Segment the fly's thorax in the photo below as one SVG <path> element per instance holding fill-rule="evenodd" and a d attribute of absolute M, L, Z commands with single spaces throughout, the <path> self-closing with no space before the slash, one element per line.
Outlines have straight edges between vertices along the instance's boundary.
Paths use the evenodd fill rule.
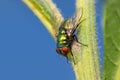
<path fill-rule="evenodd" d="M 57 47 L 67 47 L 71 44 L 69 44 L 69 39 L 68 41 L 69 38 L 67 32 L 68 31 L 64 28 L 61 28 L 59 31 L 59 33 L 57 37 Z"/>
<path fill-rule="evenodd" d="M 68 47 L 69 45 L 69 48 L 72 42 L 72 35 L 73 37 L 72 30 L 73 29 L 72 20 L 70 19 L 66 19 L 61 25 L 59 29 L 59 32 L 57 36 L 57 47 L 62 47 L 60 46 L 64 47 Z"/>
<path fill-rule="evenodd" d="M 67 23 L 66 21 L 66 25 L 65 23 L 64 27 L 66 30 L 68 36 L 72 36 L 72 32 L 74 27 L 70 20 L 69 19 Z"/>
<path fill-rule="evenodd" d="M 68 38 L 67 34 L 60 34 L 58 37 L 58 38 L 57 42 L 61 45 L 65 45 L 64 46 L 66 45 L 67 47 L 68 42 Z"/>

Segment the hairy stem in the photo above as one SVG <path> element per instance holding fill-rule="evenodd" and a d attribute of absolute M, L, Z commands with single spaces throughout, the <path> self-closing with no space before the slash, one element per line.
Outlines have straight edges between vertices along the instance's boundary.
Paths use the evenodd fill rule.
<path fill-rule="evenodd" d="M 45 0 L 23 0 L 23 1 L 34 13 L 38 18 L 45 26 L 46 28 L 50 33 L 55 40 L 56 40 L 56 38 L 55 34 L 59 27 L 59 26 L 64 19 L 60 13 L 56 6 L 52 1 L 53 0 L 47 0 L 49 1 Z"/>
<path fill-rule="evenodd" d="M 88 45 L 88 47 L 87 47 L 83 45 L 82 44 L 78 51 L 74 51 L 75 59 L 77 60 L 77 64 L 73 65 L 74 70 L 76 75 L 76 79 L 79 80 L 101 80 L 99 64 L 98 52 L 97 47 L 97 41 L 96 34 L 95 13 L 95 1 L 93 0 L 77 0 L 76 3 L 76 11 L 77 11 L 81 8 L 82 8 L 82 12 L 83 14 L 82 19 L 84 19 L 86 20 L 79 25 L 81 27 L 77 30 L 79 31 L 78 38 L 79 39 L 81 43 Z"/>

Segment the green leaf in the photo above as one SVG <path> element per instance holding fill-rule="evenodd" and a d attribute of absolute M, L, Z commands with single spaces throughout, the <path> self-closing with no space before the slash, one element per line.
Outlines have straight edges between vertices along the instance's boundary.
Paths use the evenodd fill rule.
<path fill-rule="evenodd" d="M 120 80 L 120 0 L 108 0 L 106 4 L 105 3 L 104 12 L 104 27 L 105 31 L 104 29 L 105 45 L 105 50 L 104 65 L 104 76 L 105 80 Z"/>

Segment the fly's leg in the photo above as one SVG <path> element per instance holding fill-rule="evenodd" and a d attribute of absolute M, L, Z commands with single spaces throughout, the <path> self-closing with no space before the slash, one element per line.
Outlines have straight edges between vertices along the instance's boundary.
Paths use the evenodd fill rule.
<path fill-rule="evenodd" d="M 73 26 L 75 26 L 72 30 L 71 34 L 75 34 L 74 33 L 81 23 L 85 21 L 87 19 L 85 19 L 81 20 L 80 22 L 77 22 L 79 23 Z"/>
<path fill-rule="evenodd" d="M 76 64 L 74 56 L 72 52 L 73 51 L 70 51 L 71 55 L 72 55 L 74 64 Z"/>
<path fill-rule="evenodd" d="M 70 51 L 71 55 L 72 55 L 74 64 L 75 64 L 75 61 L 72 51 Z M 68 64 L 68 56 L 66 56 L 67 62 Z"/>
<path fill-rule="evenodd" d="M 73 35 L 73 39 L 78 43 L 84 46 L 88 47 L 89 46 L 84 44 L 80 42 L 79 42 L 76 36 L 77 35 Z"/>

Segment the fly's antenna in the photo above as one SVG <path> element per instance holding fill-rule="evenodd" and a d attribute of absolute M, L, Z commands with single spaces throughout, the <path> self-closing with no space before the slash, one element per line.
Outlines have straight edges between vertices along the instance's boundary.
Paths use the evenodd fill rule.
<path fill-rule="evenodd" d="M 83 15 L 83 9 L 81 8 L 79 8 L 77 12 L 76 10 L 76 12 L 72 18 L 71 17 L 72 21 L 74 28 L 80 21 Z"/>

